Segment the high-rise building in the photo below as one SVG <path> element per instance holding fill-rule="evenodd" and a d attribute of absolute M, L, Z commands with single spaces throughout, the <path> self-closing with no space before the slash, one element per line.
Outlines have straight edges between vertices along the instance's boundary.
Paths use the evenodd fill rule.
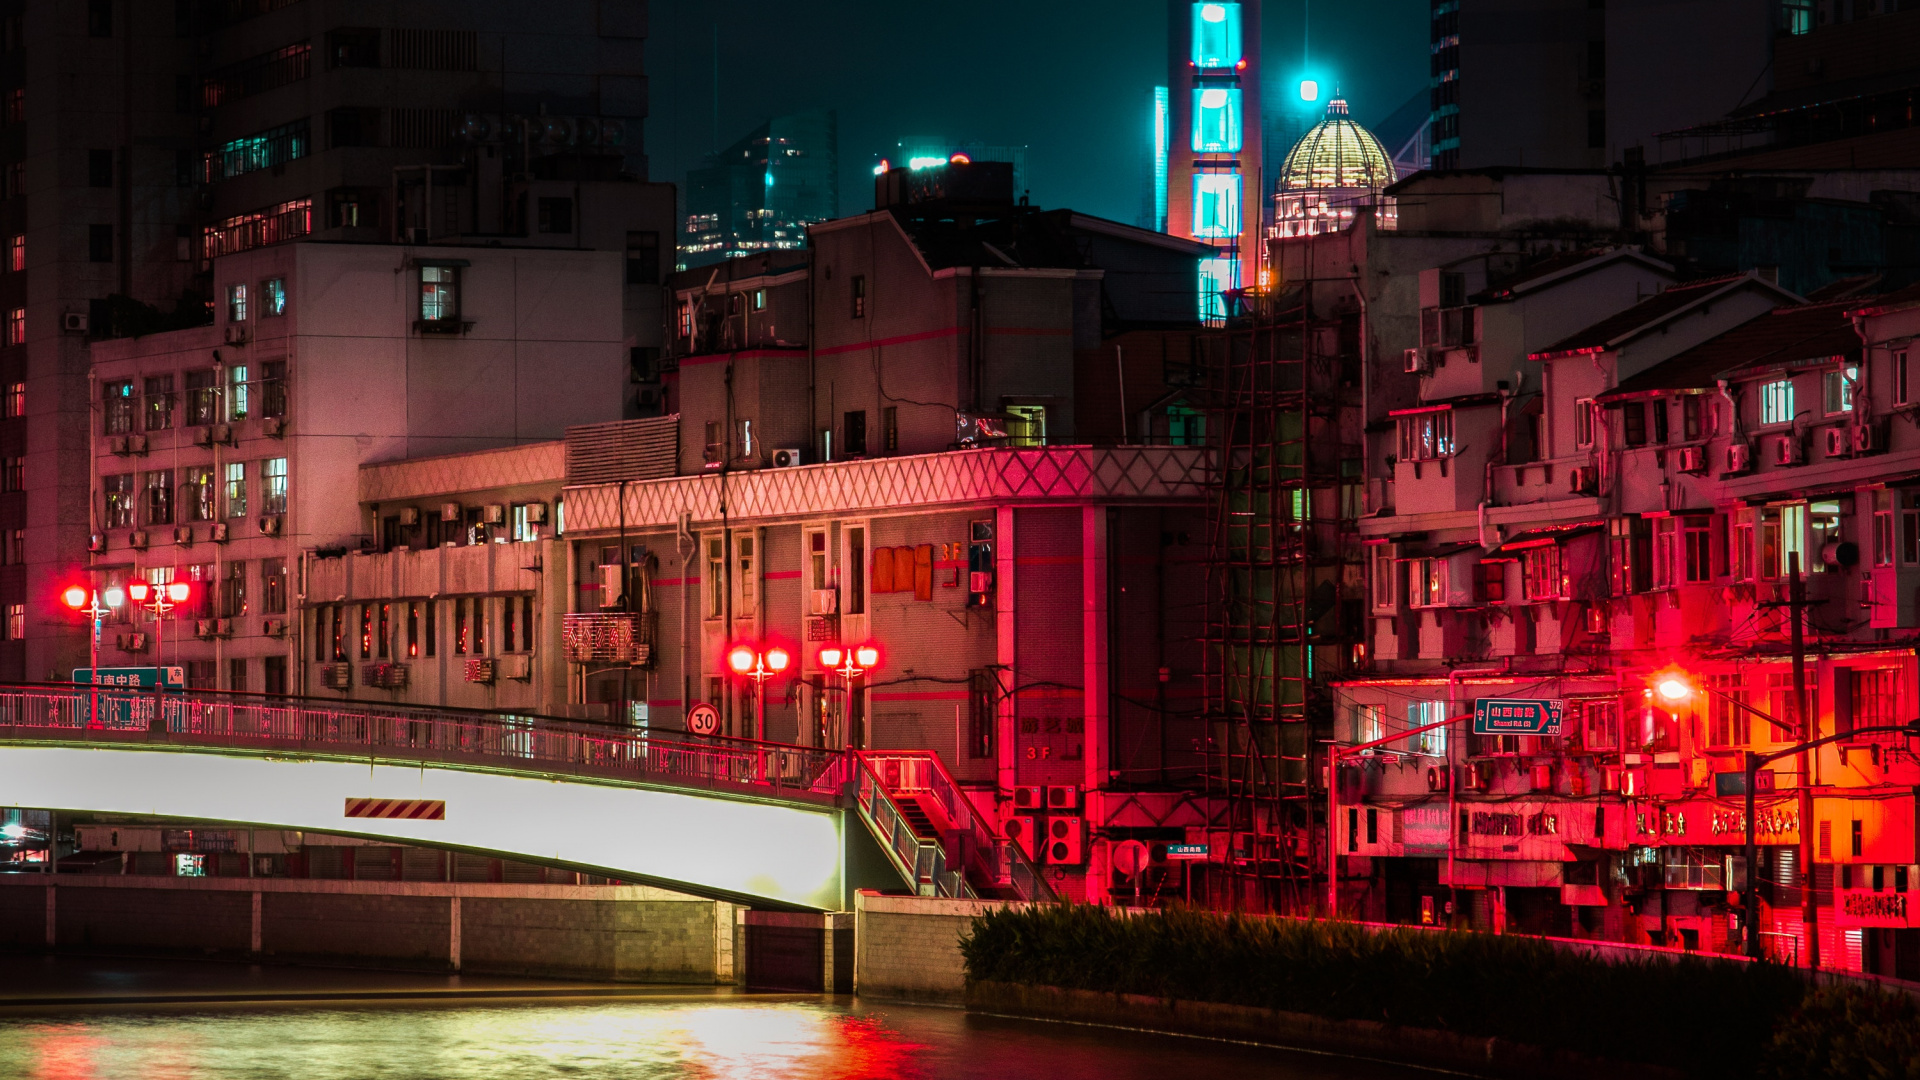
<path fill-rule="evenodd" d="M 1257 281 L 1261 255 L 1259 199 L 1262 126 L 1260 104 L 1260 6 L 1258 1 L 1216 3 L 1175 0 L 1169 4 L 1169 141 L 1166 177 L 1167 229 L 1175 235 L 1200 240 L 1215 249 L 1215 256 L 1202 261 L 1196 295 L 1203 317 L 1214 322 L 1226 316 L 1225 293 Z"/>
<path fill-rule="evenodd" d="M 805 247 L 806 225 L 836 217 L 838 209 L 837 117 L 831 110 L 813 110 L 772 118 L 708 159 L 706 166 L 689 172 L 680 243 L 681 267 L 707 264 L 738 255 Z"/>
<path fill-rule="evenodd" d="M 534 9 L 488 0 L 458 5 L 406 2 L 373 7 L 330 0 L 155 4 L 26 0 L 0 19 L 0 231 L 7 249 L 0 298 L 7 336 L 0 346 L 0 559 L 0 605 L 10 613 L 0 646 L 0 679 L 59 677 L 87 655 L 81 627 L 57 602 L 58 587 L 81 575 L 105 509 L 89 500 L 89 431 L 99 433 L 106 403 L 89 384 L 89 340 L 211 324 L 214 259 L 287 241 L 459 241 L 622 250 L 627 256 L 623 322 L 638 351 L 659 342 L 660 234 L 672 227 L 672 189 L 644 183 L 644 3 L 571 0 Z"/>

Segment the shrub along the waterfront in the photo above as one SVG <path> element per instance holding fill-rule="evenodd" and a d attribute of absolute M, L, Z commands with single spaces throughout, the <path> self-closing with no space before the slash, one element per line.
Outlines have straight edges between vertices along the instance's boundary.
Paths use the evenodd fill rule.
<path fill-rule="evenodd" d="M 1658 1063 L 1705 1077 L 1753 1077 L 1773 1031 L 1803 1000 L 1805 984 L 1790 968 L 1665 955 L 1611 961 L 1525 936 L 1369 928 L 1340 922 L 1255 918 L 1184 909 L 1127 915 L 1088 905 L 1049 905 L 990 912 L 976 919 L 960 944 L 969 979 L 1215 1002 L 1491 1037 L 1616 1060 Z"/>
<path fill-rule="evenodd" d="M 1911 996 L 1850 987 L 1828 987 L 1811 991 L 1798 1010 L 1779 1025 L 1763 1066 L 1762 1075 L 1777 1080 L 1920 1080 L 1920 1007 Z"/>

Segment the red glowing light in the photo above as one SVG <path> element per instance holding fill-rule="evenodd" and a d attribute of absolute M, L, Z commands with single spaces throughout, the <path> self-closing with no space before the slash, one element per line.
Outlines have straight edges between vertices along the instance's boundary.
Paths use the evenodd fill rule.
<path fill-rule="evenodd" d="M 173 603 L 178 604 L 186 602 L 191 594 L 191 587 L 187 582 L 177 581 L 168 584 L 166 591 L 167 598 Z"/>
<path fill-rule="evenodd" d="M 127 586 L 127 595 L 136 603 L 146 603 L 152 588 L 149 583 L 142 581 L 134 581 Z"/>
<path fill-rule="evenodd" d="M 822 668 L 831 669 L 839 667 L 844 657 L 844 651 L 836 646 L 821 647 L 817 654 L 819 663 Z"/>
<path fill-rule="evenodd" d="M 744 646 L 737 646 L 728 653 L 728 664 L 733 671 L 739 674 L 744 674 L 751 671 L 755 665 L 755 654 L 751 648 Z"/>
<path fill-rule="evenodd" d="M 784 671 L 790 664 L 790 654 L 783 648 L 775 647 L 768 650 L 765 655 L 766 667 L 774 672 Z"/>
<path fill-rule="evenodd" d="M 854 650 L 854 657 L 857 665 L 863 668 L 871 668 L 877 666 L 879 659 L 879 650 L 873 645 L 861 645 Z"/>
<path fill-rule="evenodd" d="M 63 592 L 63 600 L 69 607 L 77 610 L 86 606 L 89 596 L 88 592 L 85 588 L 78 586 L 71 586 Z"/>
<path fill-rule="evenodd" d="M 955 153 L 949 157 L 949 163 L 966 164 L 971 164 L 971 157 L 963 153 Z"/>

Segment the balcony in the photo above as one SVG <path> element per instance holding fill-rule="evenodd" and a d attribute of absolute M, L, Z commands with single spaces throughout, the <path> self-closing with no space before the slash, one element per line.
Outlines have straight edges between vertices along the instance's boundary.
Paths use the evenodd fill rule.
<path fill-rule="evenodd" d="M 568 613 L 563 616 L 563 645 L 568 661 L 574 663 L 627 664 L 637 666 L 651 666 L 654 655 L 656 612 L 634 613 Z"/>
<path fill-rule="evenodd" d="M 473 545 L 350 555 L 313 561 L 309 569 L 307 594 L 311 604 L 410 597 L 540 591 L 543 564 L 550 558 L 553 540 L 518 543 Z"/>

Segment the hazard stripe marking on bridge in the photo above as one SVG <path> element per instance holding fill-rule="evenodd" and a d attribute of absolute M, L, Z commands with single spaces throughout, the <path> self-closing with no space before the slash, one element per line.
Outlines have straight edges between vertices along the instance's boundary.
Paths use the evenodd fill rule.
<path fill-rule="evenodd" d="M 445 820 L 445 803 L 441 800 L 415 800 L 397 799 L 347 798 L 345 802 L 345 816 L 349 818 L 366 818 L 432 820 Z"/>

